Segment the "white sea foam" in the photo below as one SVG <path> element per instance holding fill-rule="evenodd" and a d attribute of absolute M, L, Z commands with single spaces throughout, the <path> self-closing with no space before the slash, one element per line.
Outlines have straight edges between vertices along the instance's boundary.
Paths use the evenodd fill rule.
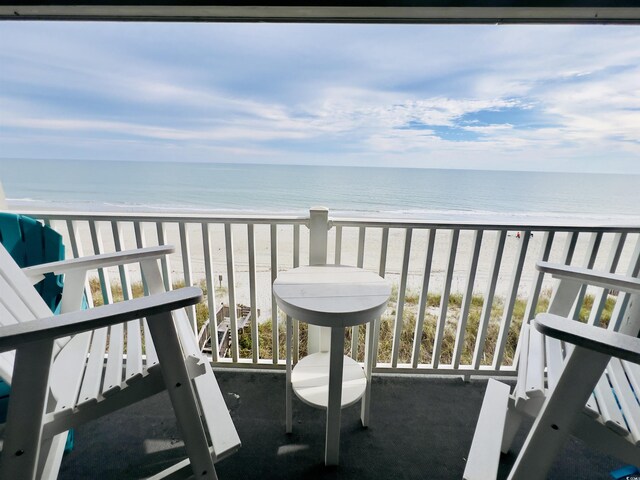
<path fill-rule="evenodd" d="M 541 173 L 333 167 L 165 163 L 153 165 L 148 162 L 123 162 L 101 163 L 100 175 L 96 175 L 95 162 L 59 161 L 53 169 L 50 161 L 31 162 L 27 168 L 25 164 L 2 160 L 4 186 L 11 208 L 87 211 L 236 214 L 261 214 L 306 215 L 312 205 L 326 205 L 334 217 L 360 217 L 384 219 L 411 219 L 429 221 L 491 222 L 541 224 L 559 223 L 640 224 L 640 176 L 575 174 L 547 174 Z"/>

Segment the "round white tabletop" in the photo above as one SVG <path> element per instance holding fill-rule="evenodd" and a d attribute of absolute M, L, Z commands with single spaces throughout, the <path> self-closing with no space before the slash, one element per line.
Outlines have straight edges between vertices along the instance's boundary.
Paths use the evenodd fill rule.
<path fill-rule="evenodd" d="M 370 321 L 383 313 L 391 292 L 391 284 L 376 274 L 354 267 L 338 265 L 324 265 L 320 266 L 305 266 L 279 273 L 273 284 L 273 292 L 280 308 L 290 317 L 315 325 L 327 327 L 347 327 L 365 323 Z"/>

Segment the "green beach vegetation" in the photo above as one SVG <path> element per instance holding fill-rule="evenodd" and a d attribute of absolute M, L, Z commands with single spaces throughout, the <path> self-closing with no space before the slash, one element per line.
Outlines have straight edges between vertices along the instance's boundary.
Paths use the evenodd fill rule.
<path fill-rule="evenodd" d="M 413 341 L 419 308 L 420 292 L 408 291 L 405 296 L 402 326 L 399 347 L 399 363 L 410 363 L 413 349 Z M 463 294 L 455 293 L 449 296 L 440 357 L 440 364 L 452 364 L 457 327 L 463 305 Z M 441 308 L 441 294 L 429 293 L 426 300 L 426 309 L 422 332 L 419 364 L 432 362 L 433 346 L 436 334 L 437 319 Z M 391 362 L 392 347 L 398 296 L 397 286 L 394 286 L 387 310 L 381 319 L 378 347 L 378 363 Z M 462 365 L 471 363 L 484 304 L 483 295 L 473 295 L 470 301 L 469 311 L 460 360 Z M 495 297 L 491 306 L 481 365 L 488 365 L 492 363 L 505 306 L 503 297 Z M 528 300 L 520 297 L 515 300 L 505 350 L 503 364 L 508 365 L 512 364 Z M 261 358 L 272 358 L 272 320 L 268 319 L 258 325 L 259 354 Z M 251 358 L 252 352 L 251 330 L 249 326 L 239 333 L 239 353 L 241 358 Z M 196 305 L 196 315 L 199 330 L 209 317 L 206 282 L 202 280 L 198 285 L 206 295 L 204 301 Z M 89 282 L 95 306 L 104 304 L 99 280 L 93 277 Z M 580 313 L 580 321 L 587 321 L 595 300 L 593 295 L 586 295 Z M 307 348 L 307 324 L 299 323 L 299 355 L 305 355 Z M 285 358 L 286 332 L 284 322 L 280 322 L 278 329 L 279 343 L 279 358 Z M 551 294 L 551 290 L 543 290 L 536 307 L 536 314 L 547 310 Z M 606 300 L 601 317 L 602 324 L 607 325 L 616 301 L 610 297 Z M 364 361 L 365 328 L 361 326 L 358 330 L 358 361 Z M 145 293 L 142 282 L 136 282 L 131 285 L 133 297 L 140 297 Z M 114 301 L 121 301 L 123 297 L 121 285 L 115 285 L 110 289 Z M 348 329 L 345 339 L 345 354 L 351 354 L 351 343 L 352 330 Z M 226 295 L 226 288 L 216 288 L 216 299 Z M 173 289 L 183 287 L 185 282 L 174 282 Z"/>
<path fill-rule="evenodd" d="M 202 289 L 205 296 L 203 302 L 196 304 L 196 316 L 198 331 L 209 318 L 209 310 L 206 302 L 207 290 L 206 281 L 203 279 L 196 285 Z M 94 306 L 99 306 L 104 304 L 103 294 L 99 278 L 93 277 L 89 279 L 89 285 L 93 300 Z M 124 300 L 123 290 L 121 284 L 111 284 L 111 294 L 114 302 L 118 302 Z M 144 286 L 142 282 L 135 282 L 131 283 L 132 298 L 136 298 L 144 296 Z M 180 280 L 172 283 L 172 287 L 174 290 L 185 286 L 184 281 Z M 224 287 L 215 287 L 216 296 L 226 293 L 227 289 Z"/>
<path fill-rule="evenodd" d="M 407 292 L 403 312 L 403 320 L 399 348 L 399 363 L 411 363 L 414 334 L 419 307 L 419 292 Z M 428 294 L 426 303 L 427 307 L 422 332 L 419 364 L 430 363 L 436 332 L 437 317 L 440 309 L 441 294 Z M 452 360 L 458 321 L 460 317 L 463 299 L 462 294 L 452 294 L 449 299 L 447 311 L 447 319 L 444 328 L 440 364 L 450 364 Z M 397 304 L 397 287 L 394 287 L 387 311 L 381 319 L 377 358 L 380 363 L 390 362 Z M 478 332 L 484 300 L 483 295 L 472 295 L 461 355 L 461 364 L 470 364 Z M 492 363 L 505 306 L 503 297 L 495 297 L 491 308 L 481 365 L 488 365 Z M 514 304 L 511 323 L 506 344 L 503 363 L 508 366 L 512 364 L 527 304 L 527 298 L 517 298 Z M 261 358 L 272 358 L 272 320 L 259 324 L 259 349 Z M 241 332 L 239 339 L 241 357 L 251 358 L 251 331 Z M 307 347 L 307 324 L 300 322 L 299 333 L 299 355 L 305 355 Z M 546 290 L 541 293 L 536 309 L 536 313 L 547 311 L 552 291 Z M 594 300 L 593 295 L 587 295 L 580 312 L 580 320 L 585 322 L 590 313 Z M 358 349 L 357 360 L 364 361 L 365 327 L 358 329 Z M 285 326 L 282 321 L 279 327 L 279 358 L 285 358 L 285 347 L 286 335 Z M 609 298 L 606 302 L 601 318 L 603 324 L 607 325 L 616 300 Z M 351 354 L 351 342 L 352 330 L 348 328 L 345 340 L 345 354 Z"/>

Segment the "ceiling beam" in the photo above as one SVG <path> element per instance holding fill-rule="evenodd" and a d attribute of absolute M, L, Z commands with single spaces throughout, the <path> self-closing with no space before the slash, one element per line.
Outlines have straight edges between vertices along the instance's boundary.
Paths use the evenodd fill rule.
<path fill-rule="evenodd" d="M 555 24 L 640 24 L 640 2 L 636 0 L 572 0 L 410 0 L 400 1 L 378 0 L 334 0 L 305 2 L 301 1 L 231 0 L 222 1 L 192 0 L 145 0 L 129 1 L 107 0 L 70 2 L 57 0 L 45 2 L 41 0 L 31 1 L 0 0 L 0 20 L 71 20 L 94 21 L 151 21 L 238 22 L 371 23 L 454 23 L 491 24 L 534 23 Z"/>

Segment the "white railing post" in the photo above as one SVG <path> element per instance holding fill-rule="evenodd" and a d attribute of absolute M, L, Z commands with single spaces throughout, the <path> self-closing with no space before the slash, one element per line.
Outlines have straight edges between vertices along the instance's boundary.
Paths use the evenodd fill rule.
<path fill-rule="evenodd" d="M 325 265 L 327 262 L 327 240 L 329 225 L 328 214 L 329 210 L 324 207 L 313 207 L 310 209 L 309 228 L 310 231 L 309 238 L 310 245 L 309 250 L 309 265 Z"/>
<path fill-rule="evenodd" d="M 225 223 L 224 233 L 225 237 L 227 268 L 228 294 L 229 306 L 229 327 L 231 354 L 232 361 L 237 363 L 239 356 L 238 332 L 237 325 L 237 309 L 235 285 L 235 260 L 232 223 Z M 274 358 L 276 358 L 277 353 L 274 353 Z"/>
<path fill-rule="evenodd" d="M 190 286 L 193 284 L 193 280 L 191 270 L 191 260 L 190 237 L 189 231 L 185 222 L 179 222 L 179 231 L 183 269 L 184 286 Z M 195 306 L 190 306 L 185 308 L 193 330 L 197 335 L 198 331 L 197 327 L 196 312 Z"/>
<path fill-rule="evenodd" d="M 1 181 L 0 184 L 0 210 L 2 210 L 6 211 L 9 209 L 8 205 L 6 201 L 6 197 Z"/>
<path fill-rule="evenodd" d="M 325 265 L 327 262 L 327 243 L 328 231 L 330 227 L 328 217 L 329 210 L 324 207 L 313 207 L 310 209 L 309 228 L 309 265 Z M 322 351 L 328 351 L 330 342 L 329 329 L 325 329 L 316 326 L 308 325 L 308 344 L 307 353 L 310 354 Z"/>
<path fill-rule="evenodd" d="M 392 367 L 396 369 L 398 362 L 402 329 L 404 325 L 404 311 L 405 297 L 412 239 L 412 229 L 408 228 L 405 231 L 403 258 L 400 276 L 400 283 L 398 291 L 396 314 L 394 324 L 394 330 L 392 342 L 391 363 Z"/>
<path fill-rule="evenodd" d="M 593 269 L 603 237 L 603 232 L 593 232 L 590 237 L 584 261 L 584 268 Z M 585 297 L 587 289 L 587 285 L 581 285 L 581 287 L 574 305 L 572 317 L 575 320 L 579 320 L 580 313 Z"/>

